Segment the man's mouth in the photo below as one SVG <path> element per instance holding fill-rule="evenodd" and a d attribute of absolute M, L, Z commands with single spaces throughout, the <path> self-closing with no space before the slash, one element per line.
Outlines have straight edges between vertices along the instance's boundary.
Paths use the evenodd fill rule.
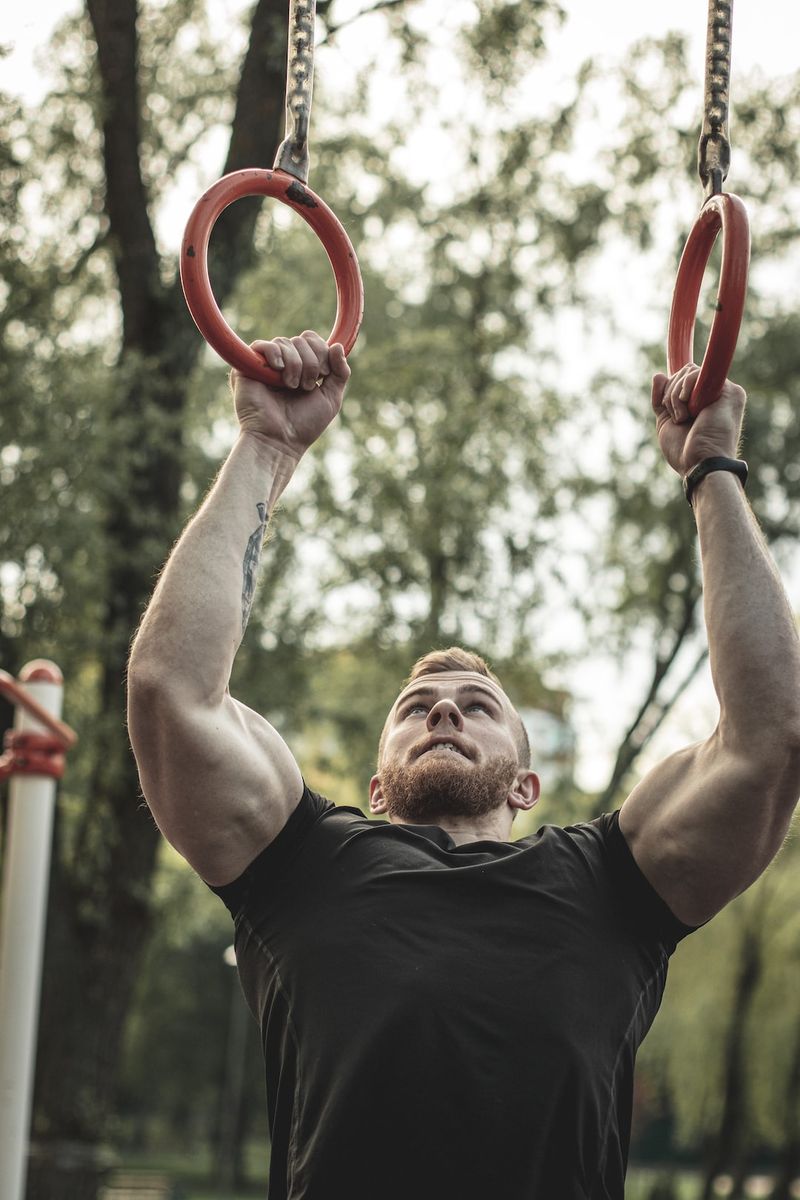
<path fill-rule="evenodd" d="M 446 754 L 456 754 L 462 757 L 468 758 L 469 757 L 462 748 L 455 743 L 450 741 L 438 741 L 422 749 L 416 757 L 418 758 L 435 751 L 440 751 Z"/>

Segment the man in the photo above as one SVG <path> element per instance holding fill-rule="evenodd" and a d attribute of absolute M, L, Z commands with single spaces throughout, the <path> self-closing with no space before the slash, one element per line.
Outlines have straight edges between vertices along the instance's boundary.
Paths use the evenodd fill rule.
<path fill-rule="evenodd" d="M 800 652 L 791 611 L 744 496 L 737 451 L 745 394 L 733 383 L 692 422 L 686 405 L 698 372 L 693 366 L 653 381 L 653 404 L 663 457 L 687 483 L 700 538 L 712 672 L 721 716 L 711 737 L 668 758 L 639 784 L 617 813 L 569 828 L 546 826 L 533 836 L 509 842 L 513 815 L 536 804 L 539 788 L 521 722 L 498 680 L 479 658 L 456 648 L 423 657 L 387 717 L 369 797 L 373 820 L 310 792 L 287 746 L 265 720 L 230 696 L 226 685 L 252 602 L 257 559 L 266 521 L 301 457 L 339 412 L 349 372 L 342 349 L 307 334 L 255 345 L 284 381 L 281 392 L 235 375 L 234 397 L 241 433 L 213 489 L 170 557 L 136 639 L 130 663 L 130 728 L 145 796 L 163 833 L 226 902 L 236 920 L 236 956 L 245 993 L 262 1030 L 272 1144 L 270 1200 L 518 1200 L 619 1200 L 623 1196 L 635 1054 L 657 1011 L 674 945 L 754 881 L 782 845 L 800 789 Z"/>

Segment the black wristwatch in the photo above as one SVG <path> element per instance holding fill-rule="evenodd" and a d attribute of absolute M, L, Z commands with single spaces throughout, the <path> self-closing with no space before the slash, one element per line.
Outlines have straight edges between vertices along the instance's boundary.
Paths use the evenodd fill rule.
<path fill-rule="evenodd" d="M 727 471 L 736 475 L 744 488 L 748 475 L 748 467 L 745 461 L 720 456 L 707 458 L 696 465 L 683 479 L 683 488 L 685 497 L 691 506 L 693 491 L 700 481 L 708 474 L 715 471 Z"/>

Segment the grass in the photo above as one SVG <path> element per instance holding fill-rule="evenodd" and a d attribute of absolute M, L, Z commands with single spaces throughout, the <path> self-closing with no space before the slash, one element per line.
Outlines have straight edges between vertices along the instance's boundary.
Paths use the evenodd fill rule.
<path fill-rule="evenodd" d="M 268 1172 L 268 1154 L 264 1145 L 254 1145 L 247 1148 L 245 1155 L 245 1167 L 248 1183 L 244 1189 L 236 1191 L 221 1191 L 216 1181 L 212 1158 L 207 1149 L 199 1149 L 197 1153 L 177 1152 L 122 1153 L 114 1170 L 134 1173 L 138 1171 L 160 1172 L 172 1182 L 181 1200 L 252 1200 L 265 1197 Z"/>
<path fill-rule="evenodd" d="M 669 1178 L 673 1182 L 678 1200 L 698 1200 L 700 1192 L 700 1176 L 695 1172 L 683 1170 L 672 1170 L 661 1168 L 631 1168 L 628 1173 L 624 1200 L 649 1200 L 650 1192 L 657 1180 Z"/>
<path fill-rule="evenodd" d="M 159 1171 L 168 1177 L 179 1189 L 180 1200 L 256 1200 L 265 1200 L 268 1174 L 268 1156 L 266 1148 L 258 1142 L 249 1146 L 245 1155 L 245 1162 L 248 1184 L 244 1189 L 236 1191 L 221 1191 L 215 1182 L 211 1158 L 207 1151 L 199 1151 L 195 1154 L 175 1153 L 123 1155 L 117 1169 L 128 1171 Z M 655 1168 L 633 1166 L 629 1169 L 624 1200 L 650 1200 L 651 1191 L 659 1179 L 670 1179 L 675 1189 L 676 1200 L 699 1200 L 701 1179 L 697 1172 L 667 1166 Z"/>

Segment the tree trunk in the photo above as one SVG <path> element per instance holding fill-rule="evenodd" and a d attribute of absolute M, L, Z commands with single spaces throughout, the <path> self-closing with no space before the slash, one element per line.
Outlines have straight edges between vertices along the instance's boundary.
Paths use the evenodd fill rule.
<path fill-rule="evenodd" d="M 800 1129 L 798 1125 L 798 1114 L 800 1110 L 800 1026 L 796 1035 L 786 1095 L 784 1138 L 780 1154 L 777 1174 L 770 1200 L 792 1200 L 792 1185 L 800 1174 Z"/>
<path fill-rule="evenodd" d="M 88 0 L 102 85 L 106 210 L 111 228 L 123 315 L 119 386 L 112 403 L 115 455 L 107 497 L 107 555 L 97 582 L 105 596 L 100 718 L 93 732 L 94 771 L 76 855 L 71 863 L 56 855 L 51 889 L 38 1052 L 33 1143 L 26 1200 L 94 1200 L 105 1165 L 103 1138 L 113 1100 L 122 1033 L 150 923 L 150 887 L 160 835 L 139 801 L 139 786 L 125 731 L 125 670 L 129 643 L 151 591 L 154 575 L 178 532 L 182 465 L 181 429 L 188 375 L 202 347 L 176 284 L 164 286 L 139 163 L 139 111 L 135 0 Z M 242 70 L 226 170 L 269 163 L 281 133 L 286 50 L 286 0 L 259 0 L 255 7 L 249 45 Z M 219 301 L 228 294 L 246 261 L 258 206 L 243 204 L 230 207 L 214 233 L 214 287 Z"/>
<path fill-rule="evenodd" d="M 707 1151 L 701 1200 L 713 1200 L 715 1179 L 722 1171 L 734 1175 L 734 1196 L 741 1195 L 747 1159 L 746 1090 L 746 1066 L 744 1049 L 744 1033 L 752 1001 L 761 977 L 763 965 L 760 922 L 756 919 L 746 925 L 742 941 L 741 959 L 735 986 L 734 1005 L 725 1043 L 723 1112 L 718 1131 Z"/>

